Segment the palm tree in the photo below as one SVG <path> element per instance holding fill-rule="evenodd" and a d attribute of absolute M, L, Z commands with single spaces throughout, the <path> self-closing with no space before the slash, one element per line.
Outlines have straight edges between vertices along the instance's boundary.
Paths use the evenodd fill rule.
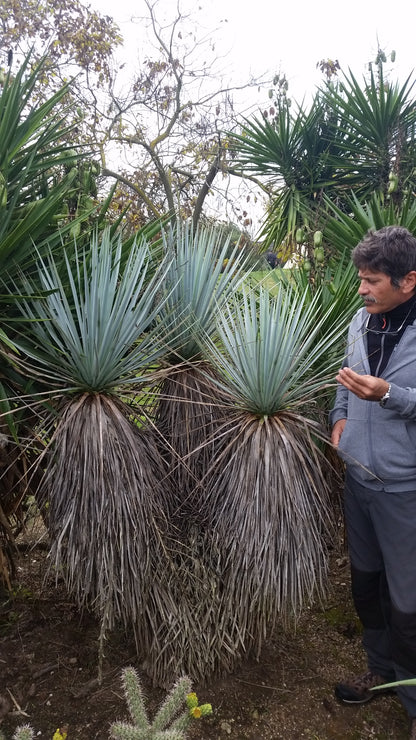
<path fill-rule="evenodd" d="M 168 296 L 162 291 L 168 263 L 154 267 L 146 240 L 140 239 L 133 243 L 126 263 L 122 261 L 123 246 L 120 237 L 115 245 L 107 229 L 101 240 L 95 235 L 89 247 L 70 256 L 64 255 L 66 274 L 63 280 L 52 252 L 38 260 L 38 277 L 43 296 L 34 294 L 35 282 L 25 279 L 27 297 L 19 300 L 18 307 L 31 328 L 14 341 L 20 353 L 17 362 L 20 370 L 46 388 L 32 400 L 38 403 L 39 423 L 36 434 L 44 439 L 45 449 L 36 462 L 46 472 L 41 483 L 48 496 L 48 526 L 51 539 L 51 562 L 64 579 L 79 605 L 90 607 L 101 620 L 101 641 L 117 620 L 127 625 L 135 634 L 140 651 L 147 652 L 154 642 L 151 604 L 163 603 L 164 591 L 159 589 L 168 563 L 163 478 L 165 467 L 151 431 L 144 432 L 145 412 L 141 403 L 131 403 L 140 393 L 147 374 L 164 350 L 159 341 L 158 313 Z"/>
<path fill-rule="evenodd" d="M 376 192 L 398 205 L 415 186 L 414 164 L 416 156 L 416 105 L 411 95 L 413 86 L 408 78 L 402 86 L 385 81 L 382 66 L 377 76 L 371 71 L 369 79 L 360 84 L 351 72 L 338 83 L 326 83 L 316 94 L 308 112 L 301 106 L 293 110 L 284 99 L 274 120 L 261 120 L 245 121 L 241 135 L 231 135 L 240 167 L 254 175 L 264 177 L 275 190 L 263 230 L 268 243 L 294 246 L 297 228 L 303 232 L 299 238 L 303 246 L 308 244 L 314 231 L 324 228 L 328 211 L 328 201 L 323 198 L 323 193 L 344 212 L 348 206 L 348 199 L 352 193 L 362 202 Z"/>
<path fill-rule="evenodd" d="M 198 490 L 199 482 L 207 467 L 212 453 L 206 442 L 215 421 L 222 413 L 222 400 L 217 386 L 213 386 L 211 378 L 216 376 L 215 368 L 206 362 L 206 337 L 215 334 L 217 312 L 240 285 L 249 256 L 243 254 L 238 245 L 230 249 L 231 234 L 226 235 L 216 226 L 200 226 L 194 230 L 191 224 L 178 224 L 177 230 L 164 233 L 165 250 L 171 262 L 166 277 L 166 288 L 170 295 L 161 312 L 162 325 L 169 318 L 169 336 L 165 339 L 166 351 L 156 414 L 156 424 L 164 441 L 165 453 L 171 473 L 172 488 L 175 493 L 172 503 L 172 515 L 178 516 L 183 526 L 184 519 L 194 507 L 192 500 Z"/>
<path fill-rule="evenodd" d="M 9 582 L 13 569 L 12 546 L 13 536 L 23 525 L 23 500 L 37 489 L 32 464 L 36 456 L 31 428 L 38 423 L 25 400 L 27 395 L 36 392 L 36 380 L 26 378 L 16 366 L 14 339 L 27 329 L 15 304 L 23 289 L 21 277 L 30 275 L 36 283 L 37 277 L 36 263 L 39 257 L 52 249 L 57 266 L 61 263 L 64 243 L 69 256 L 73 249 L 74 234 L 81 231 L 77 241 L 88 246 L 92 230 L 104 227 L 112 192 L 99 207 L 85 201 L 88 191 L 94 188 L 94 163 L 87 158 L 88 154 L 72 147 L 73 129 L 67 124 L 62 106 L 71 83 L 67 84 L 40 105 L 36 99 L 36 88 L 45 71 L 46 59 L 33 66 L 30 54 L 24 61 L 14 77 L 9 73 L 1 83 L 0 100 L 0 266 L 3 286 L 0 295 L 1 328 L 0 333 L 0 443 L 3 462 L 0 478 L 0 548 L 3 552 L 4 582 Z M 160 224 L 152 224 L 141 231 L 151 238 L 160 230 Z M 126 240 L 123 251 L 123 261 L 128 251 L 131 240 Z M 121 224 L 119 219 L 111 228 L 113 234 Z M 39 293 L 41 286 L 33 284 L 33 293 Z M 32 447 L 27 444 L 26 439 L 32 439 Z"/>
<path fill-rule="evenodd" d="M 216 430 L 216 453 L 204 480 L 205 496 L 203 511 L 205 526 L 205 550 L 214 554 L 221 552 L 220 600 L 229 645 L 235 648 L 229 659 L 231 663 L 239 654 L 253 651 L 257 654 L 276 623 L 290 621 L 315 595 L 324 593 L 327 568 L 326 551 L 330 529 L 328 467 L 320 441 L 326 439 L 325 425 L 320 417 L 318 398 L 328 392 L 334 383 L 333 375 L 342 357 L 342 351 L 331 354 L 331 347 L 338 346 L 346 327 L 346 322 L 329 322 L 332 308 L 318 318 L 315 313 L 320 300 L 319 290 L 310 302 L 296 288 L 283 285 L 273 299 L 265 289 L 245 295 L 219 313 L 219 344 L 211 344 L 212 360 L 222 375 L 221 388 L 230 398 L 226 418 Z"/>
<path fill-rule="evenodd" d="M 334 129 L 333 114 L 329 105 L 325 104 L 322 92 L 318 91 L 308 112 L 301 104 L 294 111 L 284 99 L 274 120 L 262 119 L 245 120 L 241 134 L 231 134 L 238 164 L 243 171 L 264 178 L 273 192 L 262 234 L 265 238 L 265 245 L 274 244 L 277 251 L 284 258 L 294 250 L 297 229 L 307 224 L 312 228 L 319 228 L 313 212 L 319 211 L 323 191 L 332 184 L 334 170 L 328 156 L 338 154 L 338 143 L 333 134 Z"/>
<path fill-rule="evenodd" d="M 412 96 L 413 86 L 410 75 L 402 85 L 384 80 L 382 64 L 377 75 L 371 70 L 369 78 L 362 86 L 351 72 L 334 88 L 326 87 L 324 94 L 324 102 L 332 112 L 338 128 L 332 133 L 338 137 L 339 147 L 336 158 L 330 156 L 330 163 L 336 175 L 336 184 L 325 190 L 330 199 L 339 205 L 345 203 L 342 193 L 348 197 L 354 192 L 355 197 L 362 202 L 369 199 L 373 192 L 392 200 L 396 206 L 403 201 L 410 189 L 415 188 L 416 180 L 414 166 L 416 155 L 416 103 Z"/>

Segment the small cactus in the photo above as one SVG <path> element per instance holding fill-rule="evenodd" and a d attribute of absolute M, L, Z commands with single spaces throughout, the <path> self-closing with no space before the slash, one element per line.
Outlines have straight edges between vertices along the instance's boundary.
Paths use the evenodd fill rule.
<path fill-rule="evenodd" d="M 15 732 L 13 736 L 13 740 L 33 740 L 34 736 L 34 732 L 32 728 L 29 724 L 25 724 L 18 727 Z"/>
<path fill-rule="evenodd" d="M 138 675 L 134 668 L 128 667 L 122 673 L 122 681 L 131 718 L 134 724 L 130 724 L 123 722 L 114 722 L 110 728 L 110 737 L 116 740 L 185 740 L 185 733 L 192 719 L 202 717 L 212 713 L 212 708 L 210 704 L 198 706 L 198 700 L 195 694 L 190 692 L 191 684 L 189 677 L 183 677 L 175 684 L 156 714 L 151 724 L 144 705 L 144 699 Z"/>
<path fill-rule="evenodd" d="M 138 674 L 131 666 L 122 671 L 122 682 L 129 711 L 133 724 L 122 722 L 114 722 L 110 728 L 110 738 L 117 740 L 186 740 L 186 732 L 191 721 L 212 714 L 212 708 L 210 704 L 199 705 L 197 696 L 191 689 L 191 680 L 187 677 L 183 677 L 175 684 L 159 709 L 151 724 L 146 711 L 144 698 Z M 34 730 L 28 725 L 21 725 L 16 730 L 12 740 L 34 740 Z M 54 733 L 53 740 L 66 740 L 68 731 L 67 725 L 63 725 Z M 5 740 L 3 735 L 0 730 L 0 740 Z"/>

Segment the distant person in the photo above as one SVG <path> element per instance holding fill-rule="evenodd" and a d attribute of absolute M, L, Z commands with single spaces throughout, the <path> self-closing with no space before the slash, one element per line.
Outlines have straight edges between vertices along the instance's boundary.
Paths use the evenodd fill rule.
<path fill-rule="evenodd" d="M 265 253 L 265 258 L 268 263 L 272 269 L 273 269 L 279 265 L 279 260 L 276 254 L 277 253 L 271 252 L 273 251 L 269 251 Z"/>
<path fill-rule="evenodd" d="M 358 291 L 364 303 L 351 322 L 344 365 L 337 375 L 338 386 L 334 408 L 331 413 L 332 441 L 346 464 L 344 502 L 354 604 L 363 626 L 363 645 L 367 655 L 367 672 L 336 684 L 335 695 L 346 704 L 362 704 L 377 696 L 372 687 L 388 682 L 416 677 L 416 294 L 416 239 L 406 228 L 389 226 L 369 233 L 352 251 L 352 260 L 358 270 L 359 286 Z M 416 740 L 416 686 L 398 687 L 397 693 L 410 718 L 410 739 Z"/>

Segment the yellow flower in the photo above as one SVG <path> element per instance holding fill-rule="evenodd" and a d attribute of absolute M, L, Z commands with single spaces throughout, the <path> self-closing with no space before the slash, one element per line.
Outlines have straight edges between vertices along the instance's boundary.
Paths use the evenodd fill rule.
<path fill-rule="evenodd" d="M 195 706 L 190 709 L 190 715 L 195 718 L 200 718 L 202 714 L 201 709 L 199 706 Z"/>
<path fill-rule="evenodd" d="M 59 728 L 58 727 L 53 736 L 53 740 L 66 740 L 67 736 L 67 730 L 66 726 L 63 726 L 62 729 Z"/>
<path fill-rule="evenodd" d="M 189 709 L 189 713 L 192 718 L 198 719 L 203 716 L 208 716 L 206 715 L 212 714 L 212 705 L 208 704 L 198 705 L 198 699 L 196 693 L 193 692 L 187 695 L 187 704 Z"/>

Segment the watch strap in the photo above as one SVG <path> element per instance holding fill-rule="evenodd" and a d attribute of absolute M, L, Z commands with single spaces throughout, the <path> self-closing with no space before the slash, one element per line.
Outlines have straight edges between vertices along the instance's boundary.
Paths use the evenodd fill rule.
<path fill-rule="evenodd" d="M 390 398 L 391 384 L 389 384 L 388 388 L 385 394 L 379 399 L 379 403 L 381 407 L 384 407 L 388 399 Z"/>

